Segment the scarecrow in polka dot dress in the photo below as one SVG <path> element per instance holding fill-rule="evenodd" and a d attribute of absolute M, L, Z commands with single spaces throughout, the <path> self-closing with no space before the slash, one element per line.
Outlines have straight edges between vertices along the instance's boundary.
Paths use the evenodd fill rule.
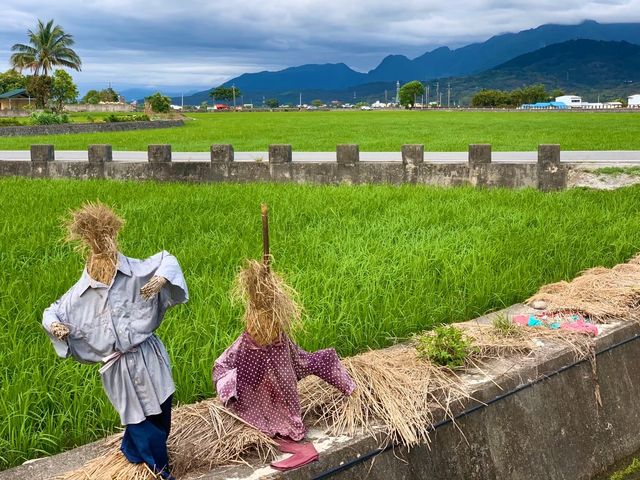
<path fill-rule="evenodd" d="M 247 302 L 244 318 L 246 327 L 244 332 L 215 362 L 213 368 L 213 381 L 221 401 L 248 424 L 275 438 L 283 452 L 294 453 L 292 458 L 271 465 L 284 470 L 293 468 L 317 459 L 317 453 L 311 444 L 295 444 L 305 437 L 306 429 L 302 421 L 297 388 L 297 381 L 309 375 L 315 375 L 349 396 L 357 387 L 346 371 L 334 349 L 326 349 L 311 353 L 305 351 L 295 344 L 290 335 L 292 326 L 300 320 L 300 309 L 293 299 L 293 291 L 270 269 L 270 262 L 267 207 L 262 205 L 263 238 L 263 261 L 249 261 L 238 277 L 236 291 Z"/>
<path fill-rule="evenodd" d="M 163 344 L 154 332 L 160 325 L 168 308 L 188 301 L 188 290 L 177 259 L 164 250 L 142 261 L 127 257 L 118 251 L 117 236 L 124 222 L 106 205 L 99 203 L 88 203 L 73 213 L 68 223 L 69 240 L 78 242 L 87 259 L 86 266 L 79 280 L 63 296 L 43 312 L 43 325 L 58 355 L 63 358 L 71 357 L 82 363 L 103 363 L 99 371 L 105 392 L 119 414 L 122 424 L 126 425 L 120 449 L 130 463 L 145 464 L 160 478 L 173 479 L 169 472 L 167 445 L 171 422 L 171 403 L 175 389 L 168 355 Z"/>

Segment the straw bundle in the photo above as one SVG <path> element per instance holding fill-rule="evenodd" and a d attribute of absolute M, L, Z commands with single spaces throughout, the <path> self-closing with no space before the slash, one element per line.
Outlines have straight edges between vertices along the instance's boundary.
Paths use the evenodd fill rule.
<path fill-rule="evenodd" d="M 441 410 L 452 419 L 451 408 L 453 403 L 469 398 L 457 377 L 419 359 L 414 348 L 404 345 L 381 351 L 371 351 L 343 360 L 344 366 L 358 387 L 351 396 L 345 397 L 335 389 L 314 377 L 308 377 L 299 383 L 299 391 L 304 417 L 315 418 L 315 423 L 325 425 L 329 433 L 336 435 L 353 435 L 362 431 L 373 435 L 380 433 L 384 435 L 385 442 L 389 441 L 403 444 L 410 447 L 429 440 L 429 428 L 433 421 L 434 411 Z"/>
<path fill-rule="evenodd" d="M 269 249 L 269 235 L 268 208 L 266 204 L 261 204 L 263 247 L 262 261 L 249 260 L 237 276 L 232 296 L 245 302 L 244 322 L 247 332 L 258 345 L 265 346 L 273 343 L 284 333 L 291 336 L 293 327 L 299 324 L 301 316 L 301 308 L 295 301 L 296 292 L 283 281 L 281 277 L 271 271 L 270 265 L 272 260 Z"/>
<path fill-rule="evenodd" d="M 161 477 L 155 474 L 144 464 L 131 464 L 119 450 L 115 449 L 87 463 L 80 469 L 55 477 L 54 480 L 149 480 L 160 479 Z"/>
<path fill-rule="evenodd" d="M 469 323 L 453 324 L 456 328 L 460 328 L 471 341 L 473 348 L 468 358 L 468 363 L 472 364 L 493 359 L 535 354 L 536 350 L 540 348 L 542 342 L 556 343 L 571 350 L 574 354 L 576 359 L 583 359 L 589 357 L 593 354 L 594 343 L 592 337 L 586 334 L 560 329 L 551 329 L 543 327 L 527 327 L 514 324 L 506 333 L 503 327 L 498 327 L 495 322 L 491 324 Z"/>
<path fill-rule="evenodd" d="M 256 455 L 261 462 L 275 458 L 276 452 L 274 441 L 266 435 L 251 427 L 222 406 L 218 399 L 214 398 L 194 404 L 179 407 L 174 410 L 172 421 L 172 430 L 168 443 L 171 471 L 177 478 L 189 472 L 210 469 L 218 466 L 236 463 L 246 463 L 246 458 L 250 455 Z M 122 435 L 115 435 L 108 440 L 103 455 L 89 462 L 81 468 L 60 476 L 55 480 L 150 480 L 158 478 L 145 464 L 130 464 L 119 450 Z"/>
<path fill-rule="evenodd" d="M 172 431 L 168 444 L 170 453 L 172 473 L 179 476 L 191 471 L 236 463 L 246 463 L 244 459 L 249 455 L 257 455 L 262 462 L 274 458 L 277 452 L 274 441 L 266 435 L 250 426 L 221 405 L 219 399 L 215 398 L 190 405 L 186 405 L 176 409 L 172 424 Z"/>
<path fill-rule="evenodd" d="M 640 313 L 637 309 L 640 305 L 640 255 L 637 255 L 627 263 L 618 265 L 610 269 L 600 267 L 587 270 L 570 282 L 563 281 L 542 287 L 537 294 L 528 299 L 526 303 L 531 304 L 536 301 L 545 301 L 548 311 L 554 312 L 571 311 L 580 313 L 596 322 L 606 323 L 614 319 L 619 319 L 640 321 Z"/>
<path fill-rule="evenodd" d="M 300 321 L 301 315 L 301 309 L 294 299 L 295 291 L 284 282 L 281 277 L 271 270 L 268 263 L 249 260 L 237 276 L 234 291 L 234 297 L 244 300 L 245 306 L 244 320 L 247 332 L 256 343 L 263 346 L 271 344 L 279 338 L 281 333 L 292 334 L 292 327 Z"/>
<path fill-rule="evenodd" d="M 106 284 L 110 283 L 115 273 L 117 265 L 117 255 L 118 251 L 117 236 L 124 223 L 123 219 L 116 215 L 112 209 L 100 202 L 86 202 L 81 208 L 71 212 L 70 217 L 66 221 L 67 233 L 67 240 L 71 242 L 77 242 L 78 248 L 85 255 L 89 253 L 87 264 L 88 273 L 94 279 Z"/>

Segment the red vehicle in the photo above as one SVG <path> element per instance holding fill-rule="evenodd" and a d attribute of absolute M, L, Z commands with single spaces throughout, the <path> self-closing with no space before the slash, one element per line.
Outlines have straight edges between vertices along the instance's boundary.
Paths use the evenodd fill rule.
<path fill-rule="evenodd" d="M 230 108 L 228 105 L 224 104 L 215 104 L 214 107 L 215 110 L 230 110 Z"/>

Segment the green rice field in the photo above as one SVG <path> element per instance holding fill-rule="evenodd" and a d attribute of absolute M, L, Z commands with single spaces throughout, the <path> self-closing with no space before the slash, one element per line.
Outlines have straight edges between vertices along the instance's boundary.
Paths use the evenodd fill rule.
<path fill-rule="evenodd" d="M 85 201 L 99 199 L 114 206 L 127 220 L 121 239 L 121 249 L 129 256 L 141 258 L 166 248 L 179 258 L 189 284 L 191 301 L 170 311 L 159 332 L 173 360 L 178 402 L 192 402 L 212 395 L 210 372 L 213 361 L 241 332 L 241 306 L 232 304 L 228 295 L 234 277 L 244 258 L 258 258 L 261 248 L 259 204 L 266 201 L 271 207 L 272 245 L 276 268 L 298 292 L 306 310 L 300 344 L 307 349 L 335 346 L 342 356 L 387 345 L 440 323 L 464 320 L 524 300 L 543 284 L 572 277 L 585 268 L 624 261 L 640 249 L 640 186 L 608 192 L 576 189 L 550 195 L 533 190 L 367 186 L 348 187 L 251 184 L 192 185 L 97 181 L 58 181 L 3 178 L 0 185 L 0 469 L 97 439 L 118 427 L 118 419 L 101 388 L 97 367 L 57 358 L 40 325 L 42 310 L 64 293 L 78 278 L 84 265 L 72 246 L 62 242 L 61 217 Z"/>
<path fill-rule="evenodd" d="M 115 150 L 146 150 L 148 144 L 171 143 L 174 151 L 192 152 L 208 150 L 210 145 L 216 143 L 232 143 L 237 151 L 266 151 L 269 144 L 288 143 L 297 151 L 334 151 L 337 143 L 358 143 L 363 151 L 399 151 L 402 144 L 423 143 L 427 151 L 466 151 L 470 143 L 492 143 L 494 151 L 535 151 L 539 143 L 559 143 L 564 150 L 640 150 L 640 113 L 564 112 L 398 111 L 298 111 L 292 112 L 228 112 L 188 114 L 184 127 L 166 129 L 119 132 L 27 137 L 0 137 L 0 150 L 28 149 L 31 144 L 53 143 L 58 150 L 85 150 L 89 144 L 111 143 Z M 71 115 L 75 120 L 85 119 L 86 114 Z"/>

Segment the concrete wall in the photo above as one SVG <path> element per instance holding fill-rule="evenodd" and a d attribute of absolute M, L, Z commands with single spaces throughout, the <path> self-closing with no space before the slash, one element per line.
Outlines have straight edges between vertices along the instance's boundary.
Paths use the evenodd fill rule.
<path fill-rule="evenodd" d="M 0 127 L 0 137 L 24 136 L 47 135 L 82 133 L 107 132 L 169 128 L 183 126 L 184 122 L 181 120 L 158 120 L 156 121 L 122 122 L 86 123 L 75 123 L 51 125 L 16 126 Z"/>
<path fill-rule="evenodd" d="M 358 145 L 337 145 L 337 162 L 292 162 L 291 145 L 270 145 L 268 162 L 234 162 L 234 151 L 232 145 L 211 145 L 211 162 L 171 162 L 171 145 L 149 145 L 147 162 L 112 162 L 110 156 L 99 155 L 94 145 L 89 147 L 89 162 L 56 161 L 53 145 L 32 145 L 31 162 L 17 161 L 0 161 L 0 176 L 29 176 L 39 178 L 102 178 L 122 180 L 142 180 L 208 182 L 282 182 L 332 184 L 412 184 L 450 186 L 470 185 L 478 187 L 537 188 L 544 191 L 565 189 L 567 184 L 567 166 L 560 163 L 560 147 L 556 145 L 540 145 L 537 163 L 491 163 L 491 145 L 470 145 L 468 163 L 424 163 L 424 145 L 405 145 L 402 149 L 403 162 L 360 162 Z"/>
<path fill-rule="evenodd" d="M 7 117 L 28 117 L 30 114 L 30 112 L 25 110 L 9 109 L 0 109 L 0 118 Z"/>
<path fill-rule="evenodd" d="M 125 103 L 120 103 L 116 104 L 69 104 L 65 105 L 64 110 L 68 112 L 130 112 L 135 110 L 135 107 L 129 104 Z"/>

